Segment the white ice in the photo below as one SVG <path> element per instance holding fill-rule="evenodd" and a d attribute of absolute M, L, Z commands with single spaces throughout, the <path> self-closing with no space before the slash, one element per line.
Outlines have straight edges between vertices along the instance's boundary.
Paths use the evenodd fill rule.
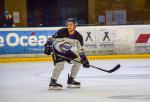
<path fill-rule="evenodd" d="M 52 72 L 54 67 L 52 62 L 41 62 L 19 63 L 10 63 L 0 64 L 0 102 L 150 102 L 150 59 L 133 59 L 127 60 L 100 60 L 90 61 L 90 64 L 97 66 L 102 68 L 109 69 L 119 63 L 123 66 L 119 70 L 111 74 L 106 73 L 93 68 L 87 69 L 81 67 L 80 71 L 76 79 L 76 80 L 80 81 L 82 85 L 80 89 L 66 89 L 67 74 L 70 73 L 71 65 L 65 63 L 65 68 L 59 78 L 58 83 L 64 84 L 63 90 L 57 91 L 48 90 L 48 86 Z"/>

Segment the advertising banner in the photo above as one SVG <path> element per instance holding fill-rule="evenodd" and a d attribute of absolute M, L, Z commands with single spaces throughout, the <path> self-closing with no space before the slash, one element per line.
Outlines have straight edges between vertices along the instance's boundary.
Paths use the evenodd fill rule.
<path fill-rule="evenodd" d="M 83 37 L 84 43 L 84 47 L 87 55 L 93 55 L 114 54 L 131 54 L 142 53 L 140 54 L 150 53 L 150 26 L 148 25 L 130 25 L 126 26 L 95 26 L 81 27 L 77 27 L 77 31 L 79 31 Z M 1 57 L 5 55 L 25 55 L 29 54 L 36 55 L 43 54 L 44 49 L 44 45 L 49 37 L 50 37 L 56 33 L 60 28 L 61 27 L 50 27 L 46 28 L 0 28 L 0 57 Z"/>
<path fill-rule="evenodd" d="M 150 53 L 150 27 L 148 28 L 142 27 L 135 30 L 135 53 Z"/>
<path fill-rule="evenodd" d="M 49 31 L 0 31 L 0 55 L 9 54 L 34 54 L 43 53 L 44 48 L 44 44 L 46 43 L 48 37 L 52 36 L 56 31 L 55 30 L 51 30 Z"/>

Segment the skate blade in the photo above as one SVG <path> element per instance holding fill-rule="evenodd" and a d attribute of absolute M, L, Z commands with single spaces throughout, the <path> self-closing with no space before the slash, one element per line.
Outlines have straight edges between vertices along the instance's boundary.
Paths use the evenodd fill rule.
<path fill-rule="evenodd" d="M 62 90 L 62 87 L 56 87 L 50 86 L 48 90 Z"/>
<path fill-rule="evenodd" d="M 69 84 L 68 83 L 67 88 L 80 88 L 80 85 L 75 85 Z"/>

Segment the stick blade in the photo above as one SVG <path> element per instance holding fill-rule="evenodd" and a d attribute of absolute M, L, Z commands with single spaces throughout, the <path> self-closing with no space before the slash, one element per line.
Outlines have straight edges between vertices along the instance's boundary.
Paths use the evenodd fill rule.
<path fill-rule="evenodd" d="M 107 72 L 111 73 L 114 72 L 120 68 L 122 66 L 119 64 L 117 65 L 112 69 L 109 71 Z"/>

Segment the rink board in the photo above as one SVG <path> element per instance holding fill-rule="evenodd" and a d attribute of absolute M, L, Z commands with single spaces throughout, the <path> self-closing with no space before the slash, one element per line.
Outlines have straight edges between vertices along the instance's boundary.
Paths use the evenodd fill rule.
<path fill-rule="evenodd" d="M 98 55 L 105 55 L 132 54 L 149 54 L 150 52 L 150 39 L 149 41 L 150 35 L 150 25 L 127 25 L 125 26 L 93 26 L 77 27 L 77 29 L 83 36 L 84 42 L 84 46 L 87 55 L 93 55 L 91 56 Z M 16 57 L 38 57 L 43 56 L 44 45 L 48 37 L 49 37 L 55 34 L 60 27 L 49 27 L 45 28 L 0 28 L 0 57 L 3 58 L 10 56 L 13 58 Z"/>
<path fill-rule="evenodd" d="M 87 56 L 89 60 L 106 60 L 109 59 L 107 60 L 114 59 L 150 59 L 150 54 L 129 54 L 127 55 L 109 55 L 95 56 Z M 0 58 L 0 63 L 4 63 L 19 62 L 48 62 L 52 61 L 52 57 L 37 57 L 39 58 L 35 57 L 29 57 L 27 58 Z"/>

